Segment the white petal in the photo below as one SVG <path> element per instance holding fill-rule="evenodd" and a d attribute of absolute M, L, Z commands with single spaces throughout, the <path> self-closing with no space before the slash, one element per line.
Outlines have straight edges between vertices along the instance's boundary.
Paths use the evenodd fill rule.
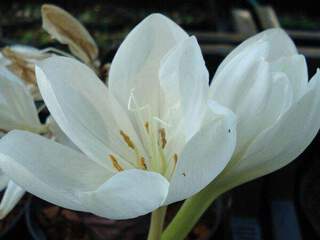
<path fill-rule="evenodd" d="M 255 117 L 257 128 L 260 131 L 269 127 L 281 117 L 291 106 L 294 101 L 294 92 L 290 81 L 288 78 L 288 76 L 280 72 L 272 73 L 272 77 L 269 81 L 269 85 L 271 83 L 269 95 L 267 96 L 266 103 L 264 108 L 258 112 L 256 112 L 256 119 Z"/>
<path fill-rule="evenodd" d="M 241 52 L 231 59 L 226 66 L 216 73 L 211 84 L 210 89 L 210 97 L 228 107 L 233 108 L 237 105 L 239 100 L 252 85 L 252 84 L 257 78 L 261 76 L 261 72 L 258 70 L 258 66 L 263 68 L 267 67 L 265 62 L 262 57 L 268 51 L 268 47 L 266 42 L 256 42 L 253 47 L 245 51 Z M 260 66 L 261 64 L 264 66 Z"/>
<path fill-rule="evenodd" d="M 10 49 L 13 50 L 13 51 L 23 55 L 30 58 L 27 60 L 32 62 L 36 59 L 41 59 L 46 53 L 36 48 L 27 45 L 23 45 L 15 44 L 17 45 L 12 45 L 11 44 Z"/>
<path fill-rule="evenodd" d="M 220 65 L 217 71 L 217 73 L 222 70 L 228 65 L 230 61 L 231 61 L 240 54 L 242 54 L 247 51 L 255 47 L 257 43 L 265 42 L 268 46 L 268 50 L 260 55 L 267 61 L 272 61 L 285 56 L 291 56 L 297 54 L 297 50 L 293 42 L 290 38 L 285 31 L 279 28 L 275 28 L 273 29 L 269 29 L 262 32 L 246 40 L 242 43 L 229 54 Z"/>
<path fill-rule="evenodd" d="M 201 121 L 199 121 L 204 115 L 206 108 L 206 103 L 208 98 L 209 82 L 209 75 L 199 46 L 195 37 L 191 37 L 179 44 L 166 55 L 162 60 L 159 74 L 160 80 L 160 85 L 162 88 L 167 107 L 163 112 L 171 115 L 173 114 L 167 110 L 173 105 L 180 101 L 180 103 L 182 110 L 182 118 L 185 119 L 185 132 L 187 140 L 191 138 L 200 128 Z"/>
<path fill-rule="evenodd" d="M 60 206 L 72 209 L 85 211 L 77 196 L 78 192 L 83 191 L 92 191 L 96 189 L 111 176 L 108 171 L 78 152 L 40 136 L 28 132 L 15 130 L 9 133 L 0 140 L 0 167 L 6 175 L 24 189 L 41 198 Z"/>
<path fill-rule="evenodd" d="M 12 210 L 23 196 L 25 192 L 26 191 L 12 181 L 10 181 L 1 200 L 0 207 L 0 219 L 2 219 L 6 217 L 8 213 Z"/>
<path fill-rule="evenodd" d="M 156 209 L 162 205 L 167 196 L 169 184 L 167 180 L 158 173 L 134 169 L 120 172 L 112 177 L 95 192 L 81 193 L 80 197 L 90 211 L 100 216 L 113 219 L 124 219 L 137 217 L 148 213 Z"/>
<path fill-rule="evenodd" d="M 178 158 L 176 169 L 171 179 L 168 197 L 165 204 L 169 204 L 189 197 L 203 189 L 208 184 L 224 169 L 231 157 L 235 148 L 236 142 L 236 123 L 235 116 L 231 111 L 220 106 L 216 109 L 218 103 L 210 103 L 209 107 L 211 111 L 211 121 L 209 121 L 191 138 Z"/>
<path fill-rule="evenodd" d="M 179 26 L 166 17 L 160 14 L 152 14 L 146 18 L 130 32 L 118 50 L 112 62 L 109 77 L 109 83 L 110 89 L 124 107 L 127 106 L 131 91 L 134 89 L 136 99 L 140 105 L 150 104 L 154 106 L 157 104 L 155 96 L 159 96 L 159 86 L 158 73 L 161 58 L 173 47 L 178 43 L 186 39 L 188 36 Z"/>
<path fill-rule="evenodd" d="M 299 99 L 302 95 L 304 95 L 307 89 L 308 81 L 308 71 L 306 61 L 304 56 L 302 55 L 295 55 L 293 56 L 287 57 L 283 57 L 271 63 L 271 70 L 274 72 L 279 72 L 283 73 L 287 76 L 290 81 L 292 86 L 295 99 Z"/>
<path fill-rule="evenodd" d="M 53 116 L 49 116 L 46 121 L 46 125 L 47 124 L 49 129 L 53 136 L 52 136 L 55 141 L 59 143 L 72 148 L 76 150 L 80 151 L 79 149 L 64 133 L 53 118 L 51 117 Z"/>
<path fill-rule="evenodd" d="M 0 191 L 1 191 L 5 188 L 6 188 L 7 185 L 9 181 L 9 178 L 5 175 L 1 169 L 0 170 Z"/>
<path fill-rule="evenodd" d="M 1 52 L 0 55 L 0 66 L 6 66 L 10 64 L 10 59 L 9 61 L 6 57 L 5 58 Z"/>
<path fill-rule="evenodd" d="M 229 64 L 221 71 L 216 75 L 210 88 L 212 99 L 229 108 L 238 116 L 237 145 L 237 151 L 241 150 L 243 146 L 247 145 L 258 132 L 261 131 L 261 122 L 263 119 L 261 116 L 267 107 L 272 87 L 272 77 L 269 64 L 265 61 L 260 59 L 260 55 L 267 50 L 267 46 L 264 42 L 257 44 L 256 48 L 252 48 L 243 55 L 243 53 L 239 54 L 231 60 Z"/>
<path fill-rule="evenodd" d="M 109 154 L 125 156 L 129 153 L 128 147 L 121 138 L 120 129 L 127 133 L 135 142 L 139 147 L 139 142 L 127 117 L 113 97 L 109 93 L 106 87 L 89 67 L 71 58 L 59 57 L 52 57 L 43 61 L 36 66 L 36 74 L 39 87 L 42 95 L 51 114 L 60 127 L 73 142 L 85 153 L 91 158 L 104 166 L 112 167 L 111 161 L 107 159 Z"/>
<path fill-rule="evenodd" d="M 300 155 L 311 142 L 319 130 L 320 126 L 320 73 L 318 72 L 309 83 L 308 92 L 295 104 L 272 126 L 261 133 L 247 149 L 243 156 L 239 156 L 232 166 L 227 166 L 224 173 L 218 180 L 224 182 L 220 184 L 230 184 L 234 186 L 264 175 L 276 170 L 286 165 Z"/>
<path fill-rule="evenodd" d="M 41 128 L 41 125 L 38 116 L 37 111 L 32 98 L 27 89 L 23 86 L 22 81 L 4 67 L 0 67 L 0 128 L 7 130 L 10 130 L 18 128 L 21 129 L 28 129 L 36 131 Z"/>

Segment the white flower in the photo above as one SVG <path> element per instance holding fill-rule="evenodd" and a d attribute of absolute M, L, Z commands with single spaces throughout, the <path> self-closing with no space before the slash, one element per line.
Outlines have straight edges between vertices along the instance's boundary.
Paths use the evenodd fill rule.
<path fill-rule="evenodd" d="M 14 129 L 22 129 L 35 132 L 40 132 L 43 130 L 43 126 L 40 122 L 38 117 L 37 110 L 34 104 L 33 99 L 20 79 L 3 66 L 0 66 L 0 131 L 7 132 Z"/>
<path fill-rule="evenodd" d="M 237 145 L 234 156 L 220 176 L 214 181 L 217 188 L 228 189 L 274 171 L 288 164 L 304 151 L 318 132 L 320 125 L 320 75 L 319 71 L 308 83 L 308 76 L 306 62 L 304 56 L 298 54 L 295 45 L 282 29 L 272 29 L 263 32 L 247 40 L 235 49 L 220 65 L 213 79 L 210 89 L 210 98 L 228 107 L 236 113 L 238 121 L 237 130 Z"/>
<path fill-rule="evenodd" d="M 21 129 L 30 130 L 35 132 L 39 132 L 43 131 L 43 127 L 40 122 L 37 115 L 37 111 L 35 107 L 31 96 L 23 85 L 21 80 L 4 67 L 0 67 L 0 133 L 4 134 L 9 131 L 15 129 Z M 0 169 L 0 190 L 6 189 L 0 204 L 0 219 L 4 218 L 13 208 L 23 195 L 25 191 L 9 179 Z"/>
<path fill-rule="evenodd" d="M 37 110 L 34 104 L 33 99 L 29 92 L 23 84 L 21 79 L 20 79 L 4 67 L 0 67 L 0 134 L 4 135 L 8 132 L 15 129 L 26 130 L 34 133 L 43 134 L 47 133 L 49 128 L 52 136 L 53 135 L 57 137 L 56 141 L 61 141 L 61 143 L 71 146 L 73 144 L 68 142 L 67 138 L 63 136 L 60 129 L 56 126 L 52 120 L 47 125 L 42 125 L 39 120 Z M 5 190 L 4 195 L 1 200 L 0 207 L 0 219 L 3 219 L 14 207 L 26 191 L 16 184 L 0 169 L 0 191 Z"/>
<path fill-rule="evenodd" d="M 75 151 L 36 135 L 21 131 L 14 131 L 5 136 L 0 143 L 0 165 L 5 173 L 30 192 L 44 199 L 64 207 L 82 211 L 88 211 L 104 217 L 119 219 L 135 217 L 149 212 L 161 206 L 187 198 L 201 190 L 221 172 L 230 159 L 235 146 L 235 116 L 231 111 L 208 99 L 208 75 L 196 38 L 188 36 L 185 32 L 170 20 L 160 14 L 154 14 L 148 17 L 132 30 L 120 47 L 111 65 L 108 89 L 88 67 L 73 59 L 62 57 L 53 57 L 45 60 L 36 67 L 37 80 L 42 95 L 52 115 L 62 129 L 84 154 Z"/>

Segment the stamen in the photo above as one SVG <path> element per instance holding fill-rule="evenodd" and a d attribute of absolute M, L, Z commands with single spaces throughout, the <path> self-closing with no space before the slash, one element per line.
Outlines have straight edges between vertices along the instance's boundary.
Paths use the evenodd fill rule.
<path fill-rule="evenodd" d="M 173 155 L 174 165 L 175 166 L 176 166 L 178 159 L 178 155 L 176 153 Z"/>
<path fill-rule="evenodd" d="M 139 165 L 142 169 L 147 170 L 147 168 L 144 157 L 141 157 L 138 162 Z"/>
<path fill-rule="evenodd" d="M 114 168 L 119 171 L 119 172 L 125 170 L 123 168 L 118 162 L 115 157 L 116 156 L 114 156 L 110 154 L 109 157 L 112 162 Z"/>
<path fill-rule="evenodd" d="M 144 126 L 147 132 L 148 134 L 149 132 L 149 123 L 147 122 L 145 122 Z"/>
<path fill-rule="evenodd" d="M 166 133 L 164 128 L 160 128 L 162 129 L 159 129 L 160 137 L 160 143 L 163 150 L 167 142 L 166 137 Z"/>
<path fill-rule="evenodd" d="M 165 176 L 169 177 L 168 178 L 168 179 L 172 179 L 171 178 L 173 175 L 175 171 L 178 159 L 178 155 L 175 153 L 172 157 L 171 159 L 173 160 L 169 162 L 171 162 L 171 163 L 168 167 L 165 172 Z"/>
<path fill-rule="evenodd" d="M 128 146 L 134 150 L 135 149 L 135 145 L 134 144 L 131 140 L 129 136 L 124 132 L 121 130 L 120 129 L 120 134 L 123 138 L 125 142 L 126 142 Z"/>

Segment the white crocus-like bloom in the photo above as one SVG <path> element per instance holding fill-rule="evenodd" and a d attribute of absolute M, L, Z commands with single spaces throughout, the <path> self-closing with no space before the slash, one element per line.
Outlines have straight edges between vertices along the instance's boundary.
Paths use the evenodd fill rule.
<path fill-rule="evenodd" d="M 22 129 L 38 133 L 43 132 L 45 128 L 39 121 L 36 108 L 33 102 L 33 99 L 25 87 L 20 79 L 4 67 L 0 67 L 0 132 L 2 136 L 9 131 L 15 129 Z M 13 208 L 23 195 L 25 191 L 8 178 L 0 169 L 0 190 L 6 189 L 0 204 L 0 219 L 4 218 Z"/>
<path fill-rule="evenodd" d="M 299 55 L 294 44 L 284 31 L 280 29 L 270 29 L 250 38 L 235 49 L 220 65 L 213 79 L 210 89 L 210 98 L 228 107 L 236 113 L 238 119 L 237 132 L 237 145 L 234 156 L 220 176 L 214 182 L 216 189 L 229 189 L 240 184 L 274 171 L 284 166 L 296 158 L 308 146 L 319 130 L 320 124 L 320 72 L 316 73 L 309 82 L 306 63 L 304 56 Z"/>
<path fill-rule="evenodd" d="M 130 218 L 145 214 L 161 206 L 187 198 L 199 191 L 215 178 L 225 167 L 233 153 L 236 138 L 235 129 L 235 116 L 231 111 L 208 99 L 209 88 L 208 75 L 200 49 L 195 38 L 187 35 L 180 27 L 162 15 L 155 14 L 148 17 L 131 31 L 120 47 L 111 65 L 108 88 L 100 81 L 91 69 L 74 59 L 62 57 L 53 57 L 45 60 L 36 66 L 36 76 L 41 93 L 52 115 L 62 129 L 84 154 L 58 144 L 36 135 L 22 131 L 14 131 L 5 136 L 0 143 L 0 165 L 4 172 L 22 186 L 35 195 L 61 206 L 76 210 L 91 212 L 101 216 L 117 219 Z"/>
<path fill-rule="evenodd" d="M 202 191 L 197 195 L 187 200 L 163 234 L 161 239 L 184 239 L 202 214 L 195 213 L 203 212 L 219 195 L 239 185 L 279 169 L 289 163 L 302 153 L 311 142 L 319 130 L 320 126 L 320 70 L 308 82 L 308 76 L 306 62 L 304 56 L 299 55 L 294 44 L 284 31 L 280 29 L 270 29 L 254 36 L 245 41 L 231 52 L 219 66 L 211 83 L 209 94 L 209 98 L 231 109 L 237 115 L 237 145 L 233 157 L 220 175 L 216 178 Z"/>
<path fill-rule="evenodd" d="M 72 147 L 73 143 L 65 136 L 61 130 L 52 119 L 45 125 L 41 124 L 38 117 L 38 113 L 33 101 L 33 99 L 31 95 L 20 79 L 4 67 L 0 67 L 0 133 L 2 137 L 9 131 L 16 129 L 24 130 L 39 134 L 44 134 L 46 135 L 50 133 L 50 137 L 61 143 Z M 16 184 L 4 173 L 2 171 L 0 166 L 0 191 L 5 190 L 4 194 L 1 200 L 0 207 L 0 219 L 4 218 L 14 207 L 26 191 Z"/>
<path fill-rule="evenodd" d="M 3 66 L 0 66 L 0 131 L 4 133 L 14 129 L 21 129 L 41 133 L 45 127 L 40 123 L 38 116 L 36 108 L 34 104 L 33 99 L 20 79 Z"/>

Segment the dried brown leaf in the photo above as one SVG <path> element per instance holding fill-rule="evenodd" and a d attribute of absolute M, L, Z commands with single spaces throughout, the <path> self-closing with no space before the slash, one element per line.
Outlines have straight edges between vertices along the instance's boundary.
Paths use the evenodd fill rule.
<path fill-rule="evenodd" d="M 5 47 L 2 51 L 3 56 L 10 60 L 11 63 L 7 66 L 10 70 L 22 79 L 27 83 L 34 84 L 35 82 L 34 64 L 28 62 L 23 54 L 18 53 L 8 47 Z"/>
<path fill-rule="evenodd" d="M 42 25 L 43 29 L 47 31 L 53 38 L 57 39 L 60 43 L 67 44 L 71 52 L 80 59 L 86 63 L 93 63 L 97 59 L 98 55 L 98 49 L 96 44 L 93 38 L 82 24 L 75 18 L 66 11 L 61 8 L 54 5 L 48 4 L 44 4 L 41 9 L 42 17 Z"/>
<path fill-rule="evenodd" d="M 32 51 L 31 50 L 23 52 L 19 51 L 15 51 L 14 49 L 9 47 L 2 48 L 2 55 L 10 62 L 6 66 L 9 70 L 22 79 L 25 83 L 25 84 L 29 86 L 32 94 L 35 99 L 39 99 L 40 95 L 37 86 L 34 67 L 34 63 L 38 61 L 46 58 L 50 56 L 50 54 L 41 52 L 36 50 Z"/>

